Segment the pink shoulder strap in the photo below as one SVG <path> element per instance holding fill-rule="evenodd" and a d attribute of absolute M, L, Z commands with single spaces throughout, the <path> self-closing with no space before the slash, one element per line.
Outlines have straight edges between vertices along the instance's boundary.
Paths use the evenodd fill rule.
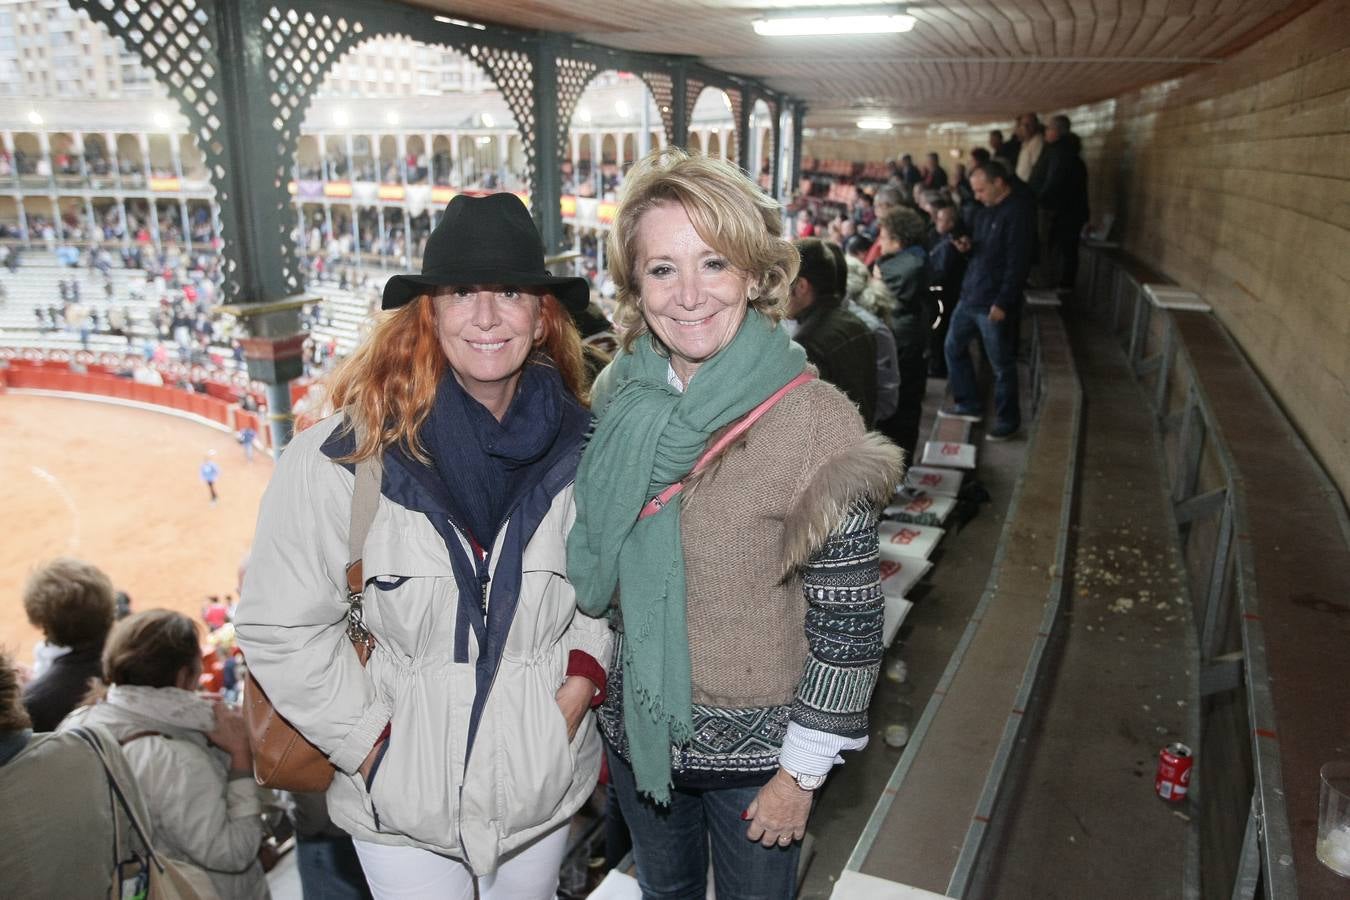
<path fill-rule="evenodd" d="M 683 490 L 686 481 L 704 468 L 719 454 L 737 439 L 785 396 L 794 389 L 814 379 L 815 375 L 809 368 L 793 378 L 740 419 L 721 437 L 703 453 L 688 476 L 668 487 L 645 504 L 639 514 L 638 519 L 642 520 L 658 512 Z"/>

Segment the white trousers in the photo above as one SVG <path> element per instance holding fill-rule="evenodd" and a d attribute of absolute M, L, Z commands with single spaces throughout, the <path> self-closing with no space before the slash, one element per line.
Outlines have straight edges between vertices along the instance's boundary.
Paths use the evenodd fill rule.
<path fill-rule="evenodd" d="M 387 845 L 355 840 L 355 846 L 370 889 L 376 900 L 475 900 L 475 879 L 466 865 L 457 860 L 415 847 Z M 554 900 L 558 886 L 560 868 L 566 848 L 569 829 L 565 823 L 553 831 L 501 862 L 495 873 L 477 878 L 478 900 Z"/>

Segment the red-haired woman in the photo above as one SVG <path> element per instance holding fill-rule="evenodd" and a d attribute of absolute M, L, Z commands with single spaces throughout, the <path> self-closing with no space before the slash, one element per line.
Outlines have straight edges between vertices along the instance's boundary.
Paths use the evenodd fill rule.
<path fill-rule="evenodd" d="M 384 288 L 382 318 L 362 346 L 333 373 L 330 390 L 337 414 L 297 436 L 283 455 L 264 499 L 235 626 L 250 669 L 280 713 L 327 755 L 338 771 L 327 796 L 332 820 L 351 833 L 376 897 L 474 897 L 475 880 L 481 897 L 553 898 L 570 817 L 595 787 L 601 746 L 589 709 L 601 698 L 611 641 L 606 622 L 578 613 L 564 566 L 566 538 L 574 517 L 572 484 L 590 417 L 584 403 L 582 346 L 568 313 L 585 309 L 589 289 L 583 279 L 552 277 L 544 269 L 542 242 L 525 207 L 513 194 L 455 197 L 427 242 L 422 275 L 395 275 Z M 348 641 L 345 575 L 355 463 L 374 457 L 382 463 L 381 497 L 363 552 L 363 620 L 375 640 L 364 669 Z"/>

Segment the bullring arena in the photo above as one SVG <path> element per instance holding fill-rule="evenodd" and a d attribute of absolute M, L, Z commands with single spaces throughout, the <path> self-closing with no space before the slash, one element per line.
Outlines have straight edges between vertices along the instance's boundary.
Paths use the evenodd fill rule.
<path fill-rule="evenodd" d="M 0 645 L 28 663 L 39 635 L 28 623 L 20 602 L 23 583 L 36 564 L 57 555 L 74 555 L 99 565 L 132 599 L 133 610 L 170 607 L 198 619 L 206 596 L 236 593 L 238 563 L 249 546 L 259 502 L 273 467 L 268 455 L 256 452 L 250 464 L 233 434 L 171 413 L 67 396 L 36 395 L 13 389 L 0 393 L 0 503 L 6 522 L 0 549 Z M 213 448 L 220 468 L 219 502 L 213 506 L 197 471 L 206 452 Z"/>

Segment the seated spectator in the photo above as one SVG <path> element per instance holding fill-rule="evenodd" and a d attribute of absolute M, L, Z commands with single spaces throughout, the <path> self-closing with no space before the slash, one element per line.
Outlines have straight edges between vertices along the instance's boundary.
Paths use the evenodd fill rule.
<path fill-rule="evenodd" d="M 108 637 L 103 656 L 104 685 L 91 692 L 88 705 L 76 710 L 61 725 L 62 732 L 80 725 L 103 725 L 120 743 L 147 806 L 154 843 L 162 853 L 205 871 L 222 900 L 271 897 L 257 855 L 263 837 L 262 804 L 252 776 L 252 757 L 241 711 L 194 692 L 203 667 L 197 627 L 187 616 L 159 608 L 135 614 L 117 623 Z"/>
<path fill-rule="evenodd" d="M 834 260 L 824 241 L 813 238 L 794 241 L 801 256 L 801 267 L 788 295 L 787 317 L 796 321 L 795 340 L 805 349 L 808 360 L 819 369 L 820 377 L 841 389 L 858 408 L 864 422 L 871 423 L 874 418 L 876 399 L 875 341 L 868 326 L 843 307 L 843 298 L 838 294 Z"/>
<path fill-rule="evenodd" d="M 885 216 L 889 210 L 903 206 L 905 196 L 899 189 L 892 187 L 886 187 L 878 191 L 874 203 L 876 222 Z M 881 248 L 875 241 L 877 233 L 877 227 L 875 222 L 873 229 L 869 232 L 863 232 L 868 239 L 873 241 L 867 255 L 863 260 L 865 265 L 870 269 L 880 257 Z"/>
<path fill-rule="evenodd" d="M 35 655 L 46 666 L 24 691 L 23 702 L 38 732 L 54 731 L 63 718 L 78 705 L 88 688 L 89 682 L 100 675 L 100 658 L 106 637 L 114 619 L 115 603 L 112 583 L 106 574 L 88 563 L 65 557 L 50 561 L 30 576 L 23 590 L 23 603 L 29 622 L 43 632 L 43 644 Z"/>
<path fill-rule="evenodd" d="M 117 877 L 117 864 L 145 851 L 123 809 L 109 802 L 109 777 L 94 749 L 80 735 L 69 733 L 35 735 L 21 701 L 17 673 L 8 657 L 0 653 L 0 797 L 4 797 L 4 815 L 0 816 L 0 875 L 6 897 L 105 900 L 116 883 L 119 896 L 126 896 Z M 124 756 L 111 736 L 98 729 L 110 766 L 142 822 L 147 817 Z"/>
<path fill-rule="evenodd" d="M 941 165 L 939 155 L 935 152 L 928 152 L 926 159 L 925 174 L 922 182 L 925 188 L 932 189 L 939 189 L 948 185 L 948 175 Z"/>
<path fill-rule="evenodd" d="M 894 413 L 899 392 L 899 373 L 897 365 L 894 337 L 889 325 L 863 305 L 861 300 L 869 281 L 866 268 L 857 256 L 849 256 L 836 244 L 828 244 L 836 267 L 837 293 L 844 298 L 844 307 L 865 323 L 872 332 L 876 346 L 877 388 L 873 421 L 868 422 L 869 428 L 876 421 L 888 418 Z"/>
<path fill-rule="evenodd" d="M 898 182 L 897 186 L 902 188 L 907 195 L 914 185 L 922 181 L 923 175 L 914 164 L 911 154 L 905 153 L 900 158 L 894 180 Z"/>
<path fill-rule="evenodd" d="M 925 226 L 921 217 L 912 210 L 894 209 L 882 218 L 878 242 L 882 248 L 878 267 L 880 275 L 895 302 L 895 310 L 891 322 L 895 338 L 900 379 L 896 414 L 877 426 L 904 451 L 906 463 L 912 462 L 916 451 L 923 401 L 926 390 L 928 342 L 932 320 L 931 303 L 928 290 L 927 256 L 923 245 Z"/>

